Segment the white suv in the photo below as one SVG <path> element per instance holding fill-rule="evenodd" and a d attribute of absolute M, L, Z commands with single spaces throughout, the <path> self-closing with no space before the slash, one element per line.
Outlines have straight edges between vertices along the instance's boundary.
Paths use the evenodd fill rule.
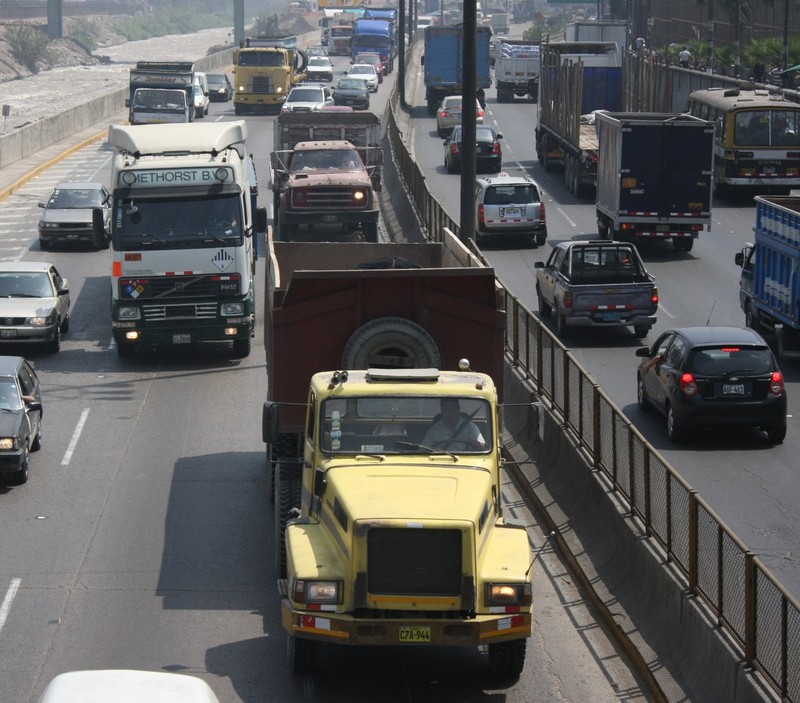
<path fill-rule="evenodd" d="M 292 88 L 281 108 L 281 112 L 314 112 L 319 111 L 322 107 L 335 104 L 329 87 L 303 84 Z"/>
<path fill-rule="evenodd" d="M 488 237 L 499 235 L 519 235 L 524 237 L 528 246 L 540 246 L 545 243 L 547 236 L 545 206 L 541 199 L 539 187 L 533 179 L 527 176 L 511 176 L 504 172 L 496 176 L 477 178 L 475 188 L 476 216 L 476 244 Z"/>

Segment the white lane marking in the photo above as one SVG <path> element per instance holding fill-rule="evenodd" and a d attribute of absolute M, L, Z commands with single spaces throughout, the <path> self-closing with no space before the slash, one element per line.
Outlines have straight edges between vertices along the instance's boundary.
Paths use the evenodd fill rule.
<path fill-rule="evenodd" d="M 85 408 L 82 412 L 74 432 L 67 449 L 61 461 L 61 465 L 64 466 L 69 465 L 71 458 L 89 414 L 89 409 Z"/>
<path fill-rule="evenodd" d="M 2 604 L 0 604 L 0 631 L 2 631 L 13 601 L 21 582 L 21 578 L 13 578 L 4 598 Z"/>
<path fill-rule="evenodd" d="M 665 308 L 661 302 L 659 300 L 658 309 L 663 312 L 669 317 L 673 319 L 675 319 L 675 315 L 672 314 L 669 310 Z"/>
<path fill-rule="evenodd" d="M 557 210 L 572 227 L 576 227 L 576 223 L 570 218 L 568 216 L 565 212 L 561 207 L 557 207 Z"/>

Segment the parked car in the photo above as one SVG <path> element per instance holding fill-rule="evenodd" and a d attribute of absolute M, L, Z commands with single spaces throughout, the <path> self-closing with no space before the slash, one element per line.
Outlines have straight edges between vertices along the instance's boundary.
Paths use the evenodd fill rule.
<path fill-rule="evenodd" d="M 147 701 L 151 703 L 219 703 L 217 697 L 207 683 L 201 678 L 180 673 L 157 671 L 115 670 L 88 670 L 62 673 L 51 680 L 37 703 L 89 703 L 93 701 L 104 701 L 122 703 L 126 701 Z"/>
<path fill-rule="evenodd" d="M 784 441 L 787 427 L 787 395 L 782 374 L 772 352 L 763 337 L 753 330 L 745 327 L 704 326 L 671 329 L 661 334 L 652 346 L 636 349 L 636 356 L 642 359 L 637 370 L 637 399 L 639 408 L 644 412 L 654 408 L 666 417 L 667 435 L 671 441 L 678 442 L 690 433 L 708 427 L 756 427 L 766 432 L 770 442 L 776 445 Z"/>
<path fill-rule="evenodd" d="M 334 104 L 341 106 L 351 106 L 355 109 L 369 109 L 370 101 L 370 92 L 368 87 L 366 81 L 360 78 L 350 78 L 348 77 L 339 79 L 334 89 L 333 94 Z"/>
<path fill-rule="evenodd" d="M 497 173 L 501 170 L 502 158 L 502 150 L 500 142 L 503 137 L 502 133 L 497 133 L 492 127 L 484 125 L 476 126 L 475 154 L 476 162 L 476 171 L 487 171 L 491 173 Z M 460 172 L 462 159 L 462 137 L 463 131 L 462 126 L 458 124 L 444 140 L 444 164 L 450 174 Z"/>
<path fill-rule="evenodd" d="M 443 138 L 449 134 L 455 126 L 460 125 L 462 120 L 462 114 L 463 100 L 461 96 L 457 95 L 444 97 L 436 112 L 437 128 L 437 132 L 440 138 Z M 476 99 L 476 124 L 482 124 L 484 117 L 484 111 Z"/>
<path fill-rule="evenodd" d="M 500 236 L 517 235 L 523 237 L 529 246 L 541 246 L 545 244 L 547 236 L 545 206 L 541 198 L 541 191 L 536 182 L 528 176 L 512 176 L 501 172 L 498 176 L 478 178 L 475 185 L 476 229 L 476 242 L 480 243 L 484 239 Z"/>
<path fill-rule="evenodd" d="M 306 70 L 306 81 L 324 81 L 329 82 L 333 81 L 333 66 L 329 58 L 322 56 L 314 56 L 308 58 L 308 62 Z"/>
<path fill-rule="evenodd" d="M 233 88 L 227 74 L 223 73 L 209 73 L 207 76 L 209 96 L 210 101 L 215 102 L 226 102 L 231 100 L 233 96 Z"/>
<path fill-rule="evenodd" d="M 30 461 L 30 452 L 40 449 L 42 442 L 42 408 L 40 382 L 32 364 L 20 356 L 0 356 L 0 475 L 7 483 L 22 484 L 28 480 Z"/>
<path fill-rule="evenodd" d="M 0 262 L 0 344 L 44 344 L 51 351 L 56 352 L 60 350 L 61 335 L 69 329 L 70 298 L 67 280 L 60 275 L 55 266 L 46 262 L 22 261 L 18 262 Z"/>
<path fill-rule="evenodd" d="M 49 250 L 54 243 L 90 242 L 98 248 L 108 247 L 108 236 L 102 241 L 96 243 L 93 231 L 92 220 L 94 208 L 102 208 L 107 234 L 110 230 L 110 194 L 103 184 L 91 182 L 63 182 L 56 185 L 47 202 L 39 202 L 38 206 L 44 209 L 38 224 L 39 245 L 42 250 Z"/>
<path fill-rule="evenodd" d="M 382 84 L 386 69 L 385 65 L 379 53 L 375 52 L 358 52 L 351 63 L 356 64 L 362 64 L 364 63 L 373 65 L 375 67 L 378 77 L 378 82 Z"/>
<path fill-rule="evenodd" d="M 282 112 L 310 112 L 317 111 L 324 106 L 334 104 L 332 93 L 330 88 L 323 86 L 302 85 L 292 88 L 281 108 Z"/>
<path fill-rule="evenodd" d="M 355 78 L 359 78 L 365 80 L 369 88 L 373 92 L 377 92 L 378 88 L 378 74 L 374 66 L 370 64 L 353 64 L 348 71 L 348 77 Z"/>
<path fill-rule="evenodd" d="M 193 91 L 193 102 L 195 113 L 195 118 L 204 118 L 208 113 L 210 100 L 209 95 L 200 85 L 194 84 L 192 89 Z"/>

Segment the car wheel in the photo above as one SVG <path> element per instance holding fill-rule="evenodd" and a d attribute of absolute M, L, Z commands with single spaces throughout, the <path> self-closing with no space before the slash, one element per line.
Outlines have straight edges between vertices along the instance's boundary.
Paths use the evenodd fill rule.
<path fill-rule="evenodd" d="M 56 353 L 60 351 L 61 339 L 61 324 L 58 324 L 55 329 L 54 337 L 53 337 L 48 346 L 50 352 Z"/>
<path fill-rule="evenodd" d="M 42 446 L 42 436 L 41 417 L 40 419 L 38 429 L 35 437 L 31 446 L 31 450 L 35 452 L 40 450 Z"/>
<path fill-rule="evenodd" d="M 639 339 L 646 337 L 649 331 L 650 327 L 642 325 L 635 325 L 633 328 L 634 336 Z"/>
<path fill-rule="evenodd" d="M 27 443 L 23 450 L 20 463 L 20 467 L 17 471 L 12 473 L 9 478 L 12 485 L 24 485 L 28 480 L 29 476 L 30 454 Z"/>
<path fill-rule="evenodd" d="M 552 308 L 548 302 L 544 298 L 538 286 L 537 287 L 537 296 L 539 311 L 541 316 L 545 317 L 549 317 L 552 312 Z"/>
<path fill-rule="evenodd" d="M 564 314 L 557 310 L 556 309 L 555 328 L 556 334 L 562 339 L 568 337 L 568 327 L 566 323 L 566 318 Z"/>
<path fill-rule="evenodd" d="M 51 248 L 51 244 L 50 242 L 45 240 L 39 239 L 39 243 L 41 251 L 49 251 Z"/>
<path fill-rule="evenodd" d="M 70 325 L 70 317 L 68 312 L 64 318 L 61 323 L 60 329 L 62 334 L 64 334 L 68 332 Z"/>
<path fill-rule="evenodd" d="M 232 358 L 244 358 L 248 357 L 251 351 L 251 340 L 249 337 L 244 339 L 237 339 L 233 341 L 232 348 Z"/>
<path fill-rule="evenodd" d="M 668 404 L 666 416 L 667 434 L 669 440 L 674 443 L 680 442 L 683 437 L 683 430 L 675 417 L 674 412 L 670 404 L 669 406 Z"/>
<path fill-rule="evenodd" d="M 771 444 L 781 444 L 784 440 L 786 436 L 787 430 L 786 424 L 782 426 L 767 428 L 767 433 L 768 439 Z"/>
<path fill-rule="evenodd" d="M 645 392 L 643 380 L 640 374 L 637 374 L 637 403 L 640 410 L 645 413 L 650 411 L 653 406 L 647 397 Z"/>

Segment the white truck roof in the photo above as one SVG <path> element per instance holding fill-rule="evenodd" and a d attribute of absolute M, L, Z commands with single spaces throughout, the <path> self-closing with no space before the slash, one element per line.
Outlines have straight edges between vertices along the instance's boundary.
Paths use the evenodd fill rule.
<path fill-rule="evenodd" d="M 95 670 L 91 671 L 77 671 L 60 674 L 50 682 L 38 702 L 41 703 L 125 703 L 219 703 L 218 699 L 207 683 L 202 679 L 192 676 L 174 673 L 128 670 Z"/>
<path fill-rule="evenodd" d="M 137 152 L 141 155 L 182 152 L 193 153 L 215 150 L 221 152 L 229 148 L 234 148 L 239 152 L 240 158 L 245 159 L 246 123 L 242 120 L 227 122 L 198 124 L 198 123 L 131 125 L 110 125 L 109 130 L 108 141 L 113 146 L 120 150 L 133 154 Z"/>

